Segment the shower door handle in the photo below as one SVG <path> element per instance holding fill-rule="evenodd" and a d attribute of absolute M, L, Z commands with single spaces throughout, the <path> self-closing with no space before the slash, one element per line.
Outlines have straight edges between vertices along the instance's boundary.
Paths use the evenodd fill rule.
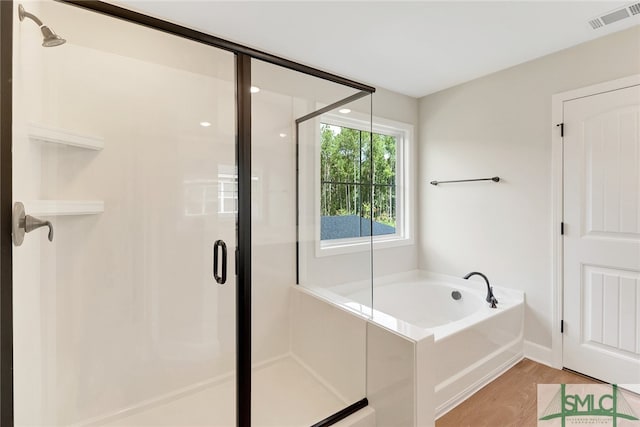
<path fill-rule="evenodd" d="M 25 234 L 42 227 L 48 227 L 48 239 L 51 243 L 53 240 L 54 232 L 52 223 L 49 221 L 42 220 L 32 216 L 26 215 L 24 205 L 20 202 L 16 202 L 13 207 L 12 220 L 12 238 L 15 245 L 20 246 L 23 242 Z"/>
<path fill-rule="evenodd" d="M 218 240 L 214 243 L 213 252 L 213 274 L 215 279 L 217 283 L 222 284 L 226 283 L 227 273 L 227 247 L 224 241 Z M 221 275 L 218 275 L 219 257 L 219 249 L 221 249 L 222 264 L 221 267 Z"/>

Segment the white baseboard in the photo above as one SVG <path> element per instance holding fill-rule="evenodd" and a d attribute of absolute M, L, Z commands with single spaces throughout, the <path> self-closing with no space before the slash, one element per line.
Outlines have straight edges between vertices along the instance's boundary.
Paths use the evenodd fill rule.
<path fill-rule="evenodd" d="M 475 381 L 456 395 L 447 401 L 439 405 L 435 409 L 435 419 L 438 419 L 453 409 L 461 403 L 466 400 L 482 388 L 494 380 L 521 361 L 523 357 L 522 353 L 518 352 L 499 365 L 488 372 L 482 377 Z"/>
<path fill-rule="evenodd" d="M 551 348 L 545 347 L 530 341 L 524 340 L 524 357 L 526 358 L 545 365 L 553 367 L 553 353 Z"/>

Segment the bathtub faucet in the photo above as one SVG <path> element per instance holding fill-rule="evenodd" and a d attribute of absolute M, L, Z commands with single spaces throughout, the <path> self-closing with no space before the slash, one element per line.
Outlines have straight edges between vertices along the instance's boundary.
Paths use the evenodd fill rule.
<path fill-rule="evenodd" d="M 485 281 L 487 286 L 487 294 L 486 301 L 490 304 L 491 308 L 497 308 L 497 305 L 498 301 L 493 294 L 492 287 L 490 286 L 488 278 L 482 273 L 478 272 L 471 272 L 464 276 L 464 279 L 468 279 L 474 275 L 478 275 L 482 277 Z"/>

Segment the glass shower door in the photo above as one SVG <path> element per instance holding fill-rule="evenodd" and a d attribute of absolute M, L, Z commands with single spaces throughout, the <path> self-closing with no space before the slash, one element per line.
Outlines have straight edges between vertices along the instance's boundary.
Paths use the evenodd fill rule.
<path fill-rule="evenodd" d="M 14 24 L 13 193 L 17 208 L 16 245 L 13 250 L 15 425 L 67 426 L 72 425 L 145 426 L 158 425 L 235 425 L 235 266 L 237 191 L 234 54 L 61 3 L 25 1 L 22 5 L 68 41 L 58 47 L 42 47 L 41 31 L 29 19 Z"/>

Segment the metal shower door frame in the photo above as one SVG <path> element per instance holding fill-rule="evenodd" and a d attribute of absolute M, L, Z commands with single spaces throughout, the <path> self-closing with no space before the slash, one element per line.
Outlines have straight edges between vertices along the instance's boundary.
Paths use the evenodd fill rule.
<path fill-rule="evenodd" d="M 12 142 L 12 98 L 13 12 L 13 1 L 0 1 L 0 426 L 13 426 L 13 336 L 12 255 L 13 244 L 11 235 L 12 211 L 12 156 L 11 152 Z"/>

